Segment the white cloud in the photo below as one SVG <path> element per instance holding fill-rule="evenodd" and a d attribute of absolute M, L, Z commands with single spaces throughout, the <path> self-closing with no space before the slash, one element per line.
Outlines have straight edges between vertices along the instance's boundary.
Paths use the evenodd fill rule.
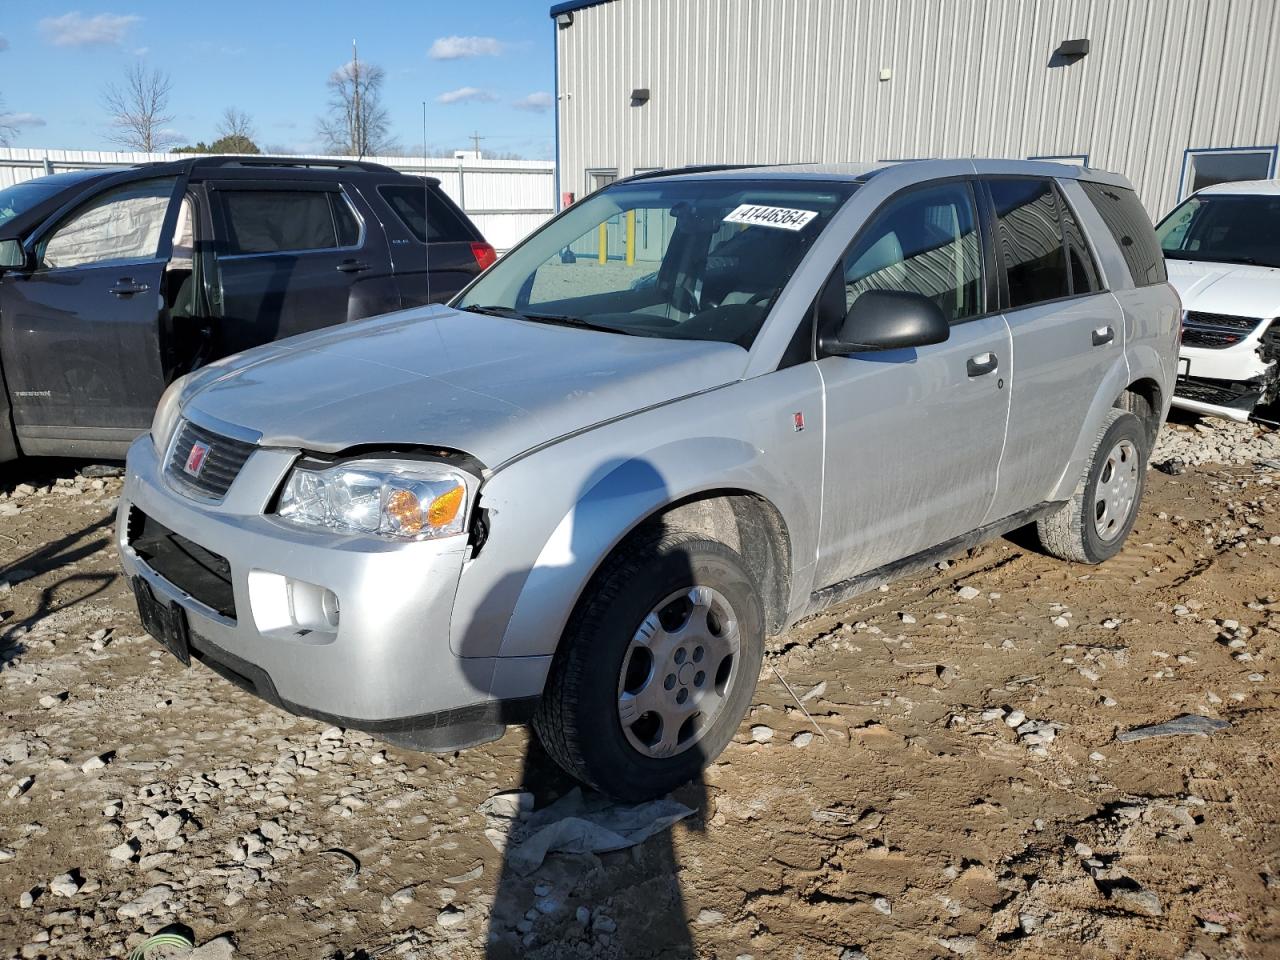
<path fill-rule="evenodd" d="M 498 98 L 491 92 L 480 88 L 466 86 L 440 94 L 437 98 L 437 102 L 441 104 L 469 103 L 490 102 L 494 101 Z"/>
<path fill-rule="evenodd" d="M 20 113 L 6 113 L 0 114 L 0 127 L 13 127 L 18 128 L 27 127 L 31 128 L 47 126 L 45 119 L 35 114 L 27 112 Z"/>
<path fill-rule="evenodd" d="M 448 60 L 482 56 L 500 56 L 505 50 L 507 45 L 493 37 L 475 36 L 449 36 L 436 39 L 428 51 L 428 56 L 433 59 Z"/>
<path fill-rule="evenodd" d="M 554 99 L 551 93 L 539 90 L 513 102 L 513 106 L 518 109 L 536 113 L 544 113 L 551 109 L 554 104 Z"/>
<path fill-rule="evenodd" d="M 61 16 L 45 18 L 39 21 L 38 27 L 47 40 L 55 46 L 74 47 L 101 45 L 117 45 L 121 43 L 130 27 L 143 19 L 137 15 L 103 14 L 88 17 L 78 12 L 71 12 Z"/>
<path fill-rule="evenodd" d="M 10 45 L 8 40 L 4 36 L 0 35 L 0 53 L 8 49 Z"/>

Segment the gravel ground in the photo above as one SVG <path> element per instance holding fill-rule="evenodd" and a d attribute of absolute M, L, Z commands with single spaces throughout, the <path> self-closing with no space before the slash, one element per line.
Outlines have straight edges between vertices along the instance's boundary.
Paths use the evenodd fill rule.
<path fill-rule="evenodd" d="M 777 641 L 740 734 L 702 780 L 674 794 L 695 813 L 634 848 L 605 854 L 554 854 L 527 876 L 502 855 L 507 826 L 486 800 L 517 789 L 539 810 L 572 788 L 520 729 L 496 743 L 452 756 L 419 755 L 272 709 L 198 666 L 187 671 L 142 633 L 110 539 L 118 479 L 77 477 L 69 462 L 8 466 L 0 478 L 0 957 L 122 958 L 148 934 L 168 928 L 189 934 L 202 958 L 534 957 L 889 958 L 966 956 L 1219 958 L 1280 955 L 1280 799 L 1277 795 L 1278 688 L 1273 663 L 1280 650 L 1280 470 L 1254 464 L 1280 455 L 1275 435 L 1209 422 L 1166 428 L 1155 461 L 1177 457 L 1192 465 L 1176 477 L 1153 470 L 1142 514 L 1124 553 L 1099 568 L 1063 564 L 1035 552 L 1022 537 L 1001 540 L 803 623 Z M 1191 713 L 1229 724 L 1199 736 L 1119 741 L 1120 732 Z M 787 678 L 813 720 L 793 702 L 771 667 Z"/>

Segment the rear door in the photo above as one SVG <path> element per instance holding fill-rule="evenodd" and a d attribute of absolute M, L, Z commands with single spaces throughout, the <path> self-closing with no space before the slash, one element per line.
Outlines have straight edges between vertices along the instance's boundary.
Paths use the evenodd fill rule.
<path fill-rule="evenodd" d="M 821 357 L 817 365 L 824 381 L 826 438 L 818 583 L 835 584 L 957 537 L 982 525 L 994 495 L 1007 413 L 1008 391 L 1004 388 L 1011 361 L 1008 327 L 994 304 L 990 260 L 970 181 L 952 180 L 911 188 L 889 199 L 870 220 L 843 257 L 843 300 L 834 312 L 851 307 L 859 295 L 870 290 L 912 291 L 933 298 L 952 323 L 946 342 L 912 349 Z"/>
<path fill-rule="evenodd" d="M 41 453 L 46 446 L 65 451 L 68 439 L 126 443 L 147 427 L 166 382 L 160 347 L 162 282 L 184 178 L 172 176 L 118 181 L 53 218 L 26 241 L 37 265 L 31 273 L 7 272 L 0 282 L 0 352 L 11 397 L 16 430 L 27 453 Z"/>
<path fill-rule="evenodd" d="M 377 224 L 358 209 L 341 185 L 335 182 L 229 180 L 208 182 L 206 186 L 215 226 L 215 262 L 210 294 L 212 312 L 216 319 L 215 354 L 225 355 L 292 335 L 348 321 L 364 314 L 352 310 L 353 287 L 372 278 L 386 278 L 390 271 L 389 258 Z"/>
<path fill-rule="evenodd" d="M 461 211 L 432 182 L 415 183 L 405 177 L 395 182 L 362 187 L 365 191 L 374 194 L 368 201 L 389 208 L 390 216 L 383 217 L 391 249 L 397 283 L 403 307 L 449 301 L 480 272 L 475 245 L 483 243 L 483 238 Z"/>
<path fill-rule="evenodd" d="M 1105 290 L 1091 250 L 1069 205 L 1052 179 L 1032 177 L 992 178 L 984 181 L 994 220 L 1001 270 L 1001 294 L 1013 340 L 1015 368 L 1009 382 L 1011 407 L 1007 442 L 1000 468 L 1000 486 L 987 519 L 994 521 L 1039 504 L 1052 494 L 1069 460 L 1090 407 L 1108 371 L 1116 362 L 1124 363 L 1122 317 L 1115 299 Z"/>

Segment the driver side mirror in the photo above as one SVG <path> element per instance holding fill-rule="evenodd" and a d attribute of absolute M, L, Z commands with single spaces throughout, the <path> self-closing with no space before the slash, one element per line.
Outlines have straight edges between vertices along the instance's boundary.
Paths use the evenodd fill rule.
<path fill-rule="evenodd" d="M 24 248 L 19 240 L 10 238 L 0 240 L 0 273 L 10 270 L 29 270 L 33 266 Z"/>
<path fill-rule="evenodd" d="M 949 338 L 950 326 L 946 316 L 933 300 L 918 293 L 881 290 L 869 290 L 859 295 L 833 335 L 822 335 L 819 345 L 824 353 L 833 355 L 912 348 L 944 342 Z M 843 295 L 843 283 L 839 289 Z"/>

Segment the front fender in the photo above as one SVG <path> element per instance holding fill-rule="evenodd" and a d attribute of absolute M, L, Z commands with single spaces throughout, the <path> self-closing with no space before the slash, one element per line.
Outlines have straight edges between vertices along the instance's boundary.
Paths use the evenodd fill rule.
<path fill-rule="evenodd" d="M 554 652 L 576 602 L 600 564 L 625 536 L 663 507 L 712 490 L 736 490 L 769 500 L 782 516 L 792 543 L 792 590 L 808 592 L 816 543 L 821 477 L 821 430 L 795 432 L 791 413 L 806 393 L 816 426 L 820 413 L 815 372 L 795 368 L 656 409 L 566 440 L 510 464 L 484 484 L 479 505 L 489 511 L 490 534 L 479 554 L 464 571 L 454 608 L 449 645 L 458 656 L 544 657 Z M 699 434 L 672 437 L 680 424 L 697 424 Z M 768 410 L 752 415 L 753 400 Z M 767 398 L 784 385 L 782 396 Z"/>

